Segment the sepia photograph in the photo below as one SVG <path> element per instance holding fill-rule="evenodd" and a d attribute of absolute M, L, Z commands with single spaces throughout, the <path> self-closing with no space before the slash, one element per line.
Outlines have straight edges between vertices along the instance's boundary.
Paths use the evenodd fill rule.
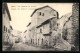
<path fill-rule="evenodd" d="M 79 3 L 6 3 L 8 2 L 4 3 L 3 1 L 2 6 L 2 51 L 79 51 Z"/>

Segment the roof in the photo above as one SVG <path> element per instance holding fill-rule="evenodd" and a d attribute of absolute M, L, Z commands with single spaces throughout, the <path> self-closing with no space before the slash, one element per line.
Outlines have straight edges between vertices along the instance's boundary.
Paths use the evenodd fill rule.
<path fill-rule="evenodd" d="M 24 31 L 24 32 L 25 33 L 27 30 Z"/>
<path fill-rule="evenodd" d="M 46 24 L 50 22 L 51 19 L 52 19 L 54 18 L 50 18 L 50 19 L 48 19 L 42 23 L 40 23 L 42 24 L 36 27 L 37 28 L 41 27 L 41 26 Z"/>
<path fill-rule="evenodd" d="M 4 15 L 5 11 L 6 10 L 9 17 L 10 22 L 11 21 L 11 17 L 9 11 L 7 4 L 8 3 L 3 3 L 2 6 L 3 4 L 2 8 L 2 12 Z"/>
<path fill-rule="evenodd" d="M 68 13 L 62 16 L 60 19 L 64 18 L 62 17 L 66 18 L 70 17 L 72 14 L 72 12 Z"/>
<path fill-rule="evenodd" d="M 31 17 L 32 17 L 34 13 L 38 10 L 42 9 L 46 7 L 48 7 L 57 12 L 57 11 L 52 8 L 51 7 L 47 5 L 47 6 L 42 7 L 34 10 L 32 14 L 31 13 Z"/>

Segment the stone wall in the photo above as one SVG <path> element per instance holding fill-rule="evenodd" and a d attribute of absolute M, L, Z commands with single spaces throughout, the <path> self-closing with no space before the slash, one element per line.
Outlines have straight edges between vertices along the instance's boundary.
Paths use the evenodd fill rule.
<path fill-rule="evenodd" d="M 79 50 L 78 46 L 79 48 L 79 3 L 74 3 L 72 7 L 72 15 L 73 19 L 72 17 L 73 25 L 73 29 L 74 33 L 72 37 L 72 43 L 75 47 L 76 50 Z"/>

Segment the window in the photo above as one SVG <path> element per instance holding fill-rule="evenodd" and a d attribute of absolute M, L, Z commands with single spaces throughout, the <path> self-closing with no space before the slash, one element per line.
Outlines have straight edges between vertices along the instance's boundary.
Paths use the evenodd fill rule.
<path fill-rule="evenodd" d="M 43 37 L 42 39 L 42 45 L 43 43 Z"/>
<path fill-rule="evenodd" d="M 6 33 L 7 31 L 7 26 L 6 28 Z"/>
<path fill-rule="evenodd" d="M 32 40 L 31 38 L 31 42 L 32 44 Z"/>
<path fill-rule="evenodd" d="M 41 15 L 41 11 L 40 14 L 38 15 Z"/>
<path fill-rule="evenodd" d="M 58 27 L 58 22 L 57 25 Z"/>
<path fill-rule="evenodd" d="M 59 15 L 57 11 L 57 20 Z"/>
<path fill-rule="evenodd" d="M 44 16 L 44 13 L 41 15 Z"/>
<path fill-rule="evenodd" d="M 42 33 L 42 29 L 40 29 L 40 33 Z"/>
<path fill-rule="evenodd" d="M 41 12 L 39 12 L 39 15 L 41 15 Z"/>
<path fill-rule="evenodd" d="M 56 16 L 56 14 L 53 15 Z"/>
<path fill-rule="evenodd" d="M 5 30 L 5 25 L 4 27 L 4 32 Z"/>
<path fill-rule="evenodd" d="M 44 13 L 39 12 L 40 17 L 41 16 L 44 16 Z"/>
<path fill-rule="evenodd" d="M 59 25 L 57 22 L 57 29 Z"/>

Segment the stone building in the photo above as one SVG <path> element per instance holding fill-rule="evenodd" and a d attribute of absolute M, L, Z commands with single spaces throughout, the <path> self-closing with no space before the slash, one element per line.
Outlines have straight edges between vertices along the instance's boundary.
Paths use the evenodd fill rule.
<path fill-rule="evenodd" d="M 47 20 L 42 23 L 41 25 L 37 26 L 37 34 L 38 38 L 37 39 L 41 40 L 39 41 L 41 46 L 53 46 L 54 44 L 54 39 L 55 41 L 54 37 L 56 36 L 57 28 L 57 22 L 56 24 L 57 20 L 57 17 L 53 17 L 53 18 Z"/>
<path fill-rule="evenodd" d="M 26 29 L 23 33 L 24 43 L 28 42 L 27 41 L 26 37 L 27 39 L 27 31 Z"/>
<path fill-rule="evenodd" d="M 27 30 L 25 30 L 24 35 L 25 39 L 25 43 L 30 44 L 32 43 L 31 40 L 32 39 L 31 34 L 31 23 L 30 21 L 26 27 L 27 27 Z"/>
<path fill-rule="evenodd" d="M 11 18 L 8 8 L 7 3 L 3 3 L 2 6 L 2 21 L 3 19 L 2 24 L 2 42 L 4 46 L 5 43 L 9 43 L 10 30 L 10 24 Z"/>
<path fill-rule="evenodd" d="M 41 45 L 47 43 L 45 44 L 50 45 L 49 41 L 50 42 L 49 40 L 52 35 L 51 33 L 54 33 L 51 31 L 56 31 L 57 29 L 56 30 L 57 26 L 56 24 L 58 17 L 58 12 L 50 7 L 49 6 L 46 6 L 36 9 L 35 10 L 31 15 L 32 18 L 31 19 L 32 24 L 31 22 L 31 28 L 32 40 L 33 44 L 37 46 L 43 46 Z M 45 40 L 45 43 L 42 42 Z M 44 40 L 44 38 L 45 38 L 45 39 Z"/>
<path fill-rule="evenodd" d="M 60 36 L 59 42 L 58 43 L 56 43 L 56 47 L 57 47 L 63 50 L 65 49 L 65 50 L 79 50 L 79 41 L 78 42 L 79 38 L 78 37 L 79 37 L 79 31 L 78 30 L 79 30 L 79 6 L 78 6 L 79 4 L 78 3 L 77 4 L 76 3 L 74 3 L 72 8 L 72 13 L 68 13 L 68 14 L 63 15 L 60 19 L 59 18 L 57 22 L 58 22 L 58 30 L 56 31 L 61 32 L 59 33 L 60 34 L 58 37 Z M 57 45 L 57 44 L 59 44 L 60 46 Z M 59 43 L 61 41 L 61 43 Z M 62 43 L 64 43 L 63 45 Z M 60 35 L 61 35 L 61 36 Z M 58 39 L 57 39 L 58 40 Z M 56 42 L 57 42 L 57 41 Z M 65 46 L 64 46 L 65 45 Z"/>
<path fill-rule="evenodd" d="M 10 33 L 9 40 L 9 44 L 11 44 L 16 43 L 13 41 L 16 41 L 12 39 L 15 38 L 12 33 L 13 28 L 12 27 L 11 25 L 10 27 Z"/>
<path fill-rule="evenodd" d="M 72 6 L 72 13 L 68 13 L 68 14 L 64 15 L 60 19 L 58 19 L 57 23 L 58 23 L 58 29 L 57 30 L 59 34 L 58 38 L 60 36 L 60 39 L 57 39 L 56 42 L 59 40 L 59 42 L 58 43 L 56 43 L 55 47 L 59 48 L 58 48 L 63 50 L 65 49 L 65 50 L 73 50 L 73 51 L 76 50 L 76 51 L 79 50 L 79 3 L 73 3 L 73 6 Z M 63 44 L 63 43 L 65 43 Z M 61 45 L 59 46 L 59 45 Z M 61 36 L 60 35 L 61 35 Z M 61 42 L 61 43 L 60 43 Z M 65 45 L 65 46 L 64 46 Z"/>
<path fill-rule="evenodd" d="M 19 42 L 23 42 L 23 38 L 22 33 L 21 31 L 17 31 L 17 37 Z"/>
<path fill-rule="evenodd" d="M 70 52 L 71 48 L 71 38 L 73 34 L 73 32 L 72 25 L 73 27 L 72 22 L 72 13 L 68 13 L 62 16 L 62 17 L 57 20 L 58 27 L 57 32 L 57 34 L 56 39 L 57 37 L 56 42 L 55 48 L 57 48 L 63 50 L 69 50 Z"/>
<path fill-rule="evenodd" d="M 22 32 L 14 29 L 15 30 L 11 30 L 13 31 L 11 32 L 13 37 L 16 37 L 14 38 L 13 38 L 15 42 L 21 42 L 22 40 L 21 35 L 22 37 Z"/>

